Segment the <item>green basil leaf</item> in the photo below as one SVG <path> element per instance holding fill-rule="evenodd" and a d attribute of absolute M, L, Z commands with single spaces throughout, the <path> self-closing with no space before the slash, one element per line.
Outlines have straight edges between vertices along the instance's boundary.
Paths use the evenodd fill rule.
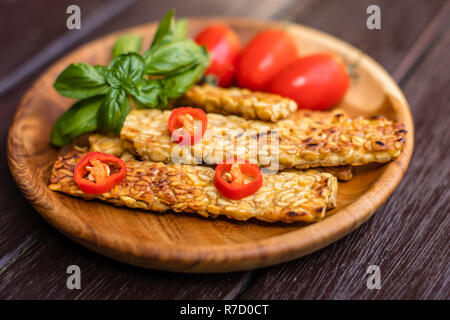
<path fill-rule="evenodd" d="M 173 99 L 177 98 L 181 96 L 199 80 L 202 76 L 205 70 L 202 65 L 196 65 L 189 70 L 183 73 L 171 76 L 164 78 L 163 82 L 167 98 L 169 99 Z"/>
<path fill-rule="evenodd" d="M 98 72 L 98 73 L 104 77 L 106 83 L 106 79 L 107 67 L 106 67 L 102 65 L 96 65 L 92 67 Z"/>
<path fill-rule="evenodd" d="M 174 34 L 174 40 L 180 40 L 185 39 L 187 38 L 188 28 L 188 23 L 187 19 L 180 19 L 175 21 L 173 32 Z"/>
<path fill-rule="evenodd" d="M 110 70 L 108 69 L 106 73 L 106 77 L 105 77 L 109 85 L 113 88 L 117 88 L 117 89 L 121 87 L 122 82 L 120 74 L 115 70 Z"/>
<path fill-rule="evenodd" d="M 163 41 L 166 37 L 172 33 L 173 24 L 174 22 L 174 11 L 172 8 L 164 17 L 160 22 L 156 31 L 150 48 L 154 47 L 154 46 Z"/>
<path fill-rule="evenodd" d="M 170 42 L 164 42 L 154 47 L 145 53 L 144 57 L 146 65 L 145 74 L 150 75 L 169 75 L 183 72 L 189 69 L 194 65 L 200 63 L 203 57 L 199 47 L 193 40 L 185 39 L 187 40 L 182 40 Z"/>
<path fill-rule="evenodd" d="M 84 133 L 91 132 L 97 129 L 97 114 L 105 98 L 104 94 L 78 101 L 74 104 L 64 113 L 57 120 L 51 132 L 51 141 L 53 145 L 60 147 L 68 144 L 75 138 Z"/>
<path fill-rule="evenodd" d="M 183 95 L 190 88 L 197 82 L 201 79 L 204 73 L 209 65 L 209 57 L 205 47 L 203 45 L 200 50 L 201 54 L 201 58 L 200 63 L 192 67 L 188 70 L 182 73 L 177 74 L 165 77 L 162 81 L 166 96 L 168 99 L 172 99 L 177 98 Z"/>
<path fill-rule="evenodd" d="M 119 37 L 116 41 L 112 50 L 112 51 L 113 58 L 125 53 L 134 52 L 139 53 L 141 49 L 142 45 L 142 37 L 136 35 L 130 34 L 126 34 L 119 36 Z"/>
<path fill-rule="evenodd" d="M 93 67 L 83 63 L 69 65 L 57 78 L 53 86 L 61 95 L 72 98 L 79 99 L 83 99 L 104 93 L 108 90 L 109 86 L 106 81 L 104 76 L 103 69 L 99 66 Z"/>
<path fill-rule="evenodd" d="M 98 116 L 97 121 L 98 121 L 99 129 L 111 132 L 120 133 L 124 121 L 129 111 L 129 101 L 125 91 L 120 88 L 111 88 L 108 92 L 98 112 Z"/>
<path fill-rule="evenodd" d="M 106 79 L 111 86 L 115 88 L 119 88 L 121 84 L 132 83 L 138 83 L 142 78 L 145 68 L 145 64 L 144 60 L 142 56 L 136 53 L 125 53 L 127 54 L 122 54 L 112 60 L 110 64 L 106 75 Z"/>
<path fill-rule="evenodd" d="M 167 103 L 167 101 L 161 79 L 154 79 L 152 80 L 142 79 L 138 84 L 132 87 L 127 87 L 126 90 L 132 97 L 136 107 L 140 109 L 145 108 L 156 108 L 165 106 Z"/>

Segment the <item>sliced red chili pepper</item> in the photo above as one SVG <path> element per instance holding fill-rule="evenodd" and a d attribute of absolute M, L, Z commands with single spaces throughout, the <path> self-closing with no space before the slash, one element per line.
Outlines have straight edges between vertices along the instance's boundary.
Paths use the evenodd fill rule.
<path fill-rule="evenodd" d="M 192 145 L 199 141 L 203 136 L 206 130 L 207 126 L 207 117 L 204 111 L 200 109 L 188 107 L 181 107 L 173 110 L 169 118 L 168 123 L 169 129 L 172 135 L 172 140 L 183 145 L 187 145 L 190 141 L 191 145 Z"/>
<path fill-rule="evenodd" d="M 263 181 L 261 170 L 254 164 L 250 164 L 245 160 L 231 158 L 217 165 L 215 173 L 215 178 L 214 182 L 217 189 L 224 197 L 234 200 L 239 200 L 253 194 L 259 190 L 262 185 Z"/>
<path fill-rule="evenodd" d="M 79 188 L 85 193 L 90 194 L 101 194 L 110 191 L 115 186 L 119 184 L 126 176 L 126 165 L 123 160 L 114 156 L 99 152 L 90 152 L 82 158 L 75 168 L 74 173 L 74 179 Z"/>

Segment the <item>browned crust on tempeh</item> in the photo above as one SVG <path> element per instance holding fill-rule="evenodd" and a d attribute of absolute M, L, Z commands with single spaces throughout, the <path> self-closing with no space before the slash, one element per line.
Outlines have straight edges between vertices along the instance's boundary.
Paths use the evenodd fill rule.
<path fill-rule="evenodd" d="M 390 121 L 383 117 L 349 119 L 345 114 L 338 112 L 327 119 L 318 122 L 312 117 L 296 121 L 292 120 L 282 120 L 275 123 L 247 120 L 234 116 L 227 116 L 211 113 L 207 114 L 208 120 L 208 127 L 201 143 L 196 143 L 188 149 L 180 150 L 179 145 L 171 140 L 167 122 L 171 111 L 148 110 L 133 110 L 127 117 L 121 132 L 122 146 L 142 159 L 156 161 L 171 162 L 174 152 L 184 155 L 191 163 L 195 161 L 210 164 L 216 164 L 228 158 L 237 156 L 249 159 L 252 152 L 249 146 L 256 140 L 258 147 L 264 142 L 267 149 L 267 154 L 257 153 L 256 163 L 260 166 L 268 166 L 268 160 L 279 160 L 280 168 L 292 168 L 305 169 L 309 168 L 352 165 L 357 166 L 372 163 L 385 163 L 399 156 L 404 147 L 407 132 L 403 124 Z M 250 134 L 242 134 L 242 132 L 254 132 Z"/>
<path fill-rule="evenodd" d="M 231 88 L 223 88 L 205 84 L 201 86 L 194 86 L 190 89 L 180 98 L 175 103 L 176 106 L 190 106 L 200 108 L 207 112 L 218 113 L 228 115 L 237 115 L 247 119 L 255 119 L 274 122 L 287 117 L 297 109 L 297 105 L 295 101 L 278 95 L 264 92 L 259 92 L 235 87 Z"/>
<path fill-rule="evenodd" d="M 110 202 L 118 206 L 125 206 L 161 212 L 169 210 L 196 213 L 206 217 L 224 215 L 232 219 L 245 220 L 252 218 L 270 222 L 280 221 L 287 222 L 303 221 L 310 222 L 319 220 L 325 217 L 327 210 L 336 206 L 337 182 L 335 177 L 327 173 L 321 173 L 313 170 L 305 171 L 285 172 L 263 176 L 263 186 L 254 194 L 241 200 L 230 200 L 222 197 L 213 184 L 214 170 L 208 167 L 174 164 L 166 164 L 147 161 L 126 160 L 127 174 L 124 180 L 110 191 L 100 195 L 92 195 L 83 193 L 76 184 L 73 178 L 74 168 L 86 152 L 82 149 L 75 149 L 58 158 L 53 167 L 49 187 L 52 190 L 87 199 L 98 199 Z"/>
<path fill-rule="evenodd" d="M 113 155 L 120 157 L 124 160 L 128 160 L 135 159 L 135 156 L 126 150 L 122 145 L 121 141 L 119 137 L 108 134 L 89 134 L 90 151 L 96 151 L 105 153 Z M 317 171 L 329 173 L 337 177 L 338 180 L 343 181 L 350 181 L 353 177 L 353 171 L 351 166 L 340 166 L 336 167 L 320 167 L 316 168 Z"/>

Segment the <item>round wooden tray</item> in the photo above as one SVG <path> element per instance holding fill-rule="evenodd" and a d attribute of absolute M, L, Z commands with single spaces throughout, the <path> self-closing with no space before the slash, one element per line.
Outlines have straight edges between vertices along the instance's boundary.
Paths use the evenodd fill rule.
<path fill-rule="evenodd" d="M 246 222 L 232 221 L 224 218 L 208 219 L 196 215 L 169 212 L 162 214 L 116 207 L 97 201 L 85 201 L 51 191 L 47 187 L 50 171 L 58 152 L 49 142 L 50 131 L 58 116 L 74 102 L 69 99 L 62 97 L 53 89 L 52 84 L 60 72 L 73 61 L 107 65 L 111 59 L 110 52 L 118 32 L 87 44 L 69 54 L 45 71 L 23 98 L 11 126 L 8 139 L 8 157 L 10 169 L 21 191 L 43 217 L 56 228 L 74 240 L 91 249 L 118 260 L 145 267 L 182 272 L 222 272 L 251 269 L 275 264 L 300 257 L 322 248 L 346 235 L 367 220 L 395 189 L 407 168 L 413 149 L 413 122 L 407 101 L 394 81 L 382 67 L 359 50 L 344 42 L 321 32 L 303 26 L 286 23 L 230 18 L 211 17 L 188 20 L 191 35 L 214 21 L 223 21 L 235 29 L 245 44 L 256 32 L 269 28 L 282 28 L 292 33 L 297 42 L 302 55 L 320 51 L 334 52 L 343 57 L 346 63 L 354 65 L 354 73 L 349 91 L 339 106 L 354 116 L 380 114 L 404 123 L 408 131 L 406 148 L 398 159 L 386 165 L 374 165 L 356 168 L 354 179 L 346 183 L 339 183 L 338 204 L 332 215 L 317 223 L 311 224 L 299 224 L 265 223 L 252 220 Z M 152 23 L 124 31 L 145 36 L 144 49 L 150 44 L 156 25 Z"/>

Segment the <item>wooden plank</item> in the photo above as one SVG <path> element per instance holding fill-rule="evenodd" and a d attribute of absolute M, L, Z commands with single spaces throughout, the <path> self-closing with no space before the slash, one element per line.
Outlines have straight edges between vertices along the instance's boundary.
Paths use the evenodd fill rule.
<path fill-rule="evenodd" d="M 0 174 L 8 178 L 0 181 L 0 190 L 5 190 L 0 196 L 0 211 L 4 213 L 0 218 L 0 240 L 2 244 L 0 253 L 0 280 L 0 297 L 5 298 L 126 298 L 232 298 L 250 281 L 252 273 L 238 273 L 219 275 L 187 276 L 139 269 L 121 264 L 95 254 L 73 243 L 47 225 L 26 202 L 14 184 L 7 169 L 5 159 L 0 158 Z M 158 20 L 171 7 L 178 3 L 177 12 L 179 16 L 191 15 L 198 11 L 213 14 L 243 14 L 250 11 L 251 5 L 256 6 L 256 1 L 263 8 L 270 8 L 269 12 L 278 12 L 271 1 L 267 0 L 263 2 L 254 0 L 246 5 L 231 6 L 225 5 L 225 1 L 212 1 L 208 11 L 200 11 L 199 6 L 205 3 L 197 0 L 188 4 L 180 1 L 165 2 L 160 6 L 156 6 L 150 2 L 140 2 L 106 25 L 89 35 L 82 42 L 114 30 L 153 20 Z M 11 121 L 15 107 L 26 88 L 34 77 L 30 77 L 29 81 L 22 84 L 6 96 L 0 103 L 0 132 L 0 149 L 5 150 L 7 126 Z M 82 292 L 75 292 L 65 289 L 66 276 L 65 271 L 68 265 L 78 263 L 82 269 L 84 282 Z M 280 1 L 280 7 L 285 9 L 291 1 Z M 264 9 L 256 17 L 267 17 Z"/>
<path fill-rule="evenodd" d="M 322 30 L 354 45 L 372 57 L 390 72 L 394 71 L 396 67 L 414 44 L 431 19 L 440 11 L 445 1 L 440 0 L 422 1 L 418 0 L 406 1 L 356 0 L 345 1 L 345 6 L 340 0 L 331 0 L 329 1 L 317 1 L 306 7 L 298 13 L 294 13 L 289 17 L 292 21 Z M 365 11 L 369 5 L 378 5 L 381 10 L 381 30 L 369 30 L 366 26 L 366 20 L 369 16 Z"/>
<path fill-rule="evenodd" d="M 212 284 L 203 289 L 188 280 L 191 276 L 167 274 L 162 282 L 158 282 L 157 277 L 167 273 L 143 270 L 123 265 L 97 255 L 71 242 L 46 225 L 24 201 L 19 192 L 12 184 L 10 178 L 4 182 L 0 182 L 1 190 L 7 190 L 5 197 L 1 198 L 0 204 L 7 204 L 1 225 L 5 240 L 16 239 L 7 243 L 9 257 L 4 261 L 4 266 L 8 266 L 0 276 L 1 289 L 7 283 L 5 291 L 0 291 L 1 297 L 16 297 L 25 296 L 27 291 L 31 293 L 27 297 L 41 297 L 54 298 L 63 297 L 70 298 L 74 297 L 83 298 L 95 297 L 99 298 L 120 296 L 121 297 L 146 297 L 231 298 L 241 295 L 240 291 L 251 281 L 253 274 L 214 275 L 204 275 L 205 282 Z M 83 279 L 89 280 L 83 283 L 83 289 L 81 293 L 68 293 L 64 291 L 67 263 L 73 264 L 78 260 L 83 273 Z M 17 103 L 23 88 L 9 96 L 0 103 L 0 109 L 5 118 L 5 123 L 9 123 L 12 115 L 12 110 Z M 128 18 L 121 21 L 119 17 L 111 24 L 111 28 L 122 28 L 146 21 L 137 21 L 134 14 L 130 11 Z M 322 269 L 323 260 L 329 259 L 339 263 L 339 253 L 331 256 L 327 253 L 322 255 L 319 261 L 314 260 L 306 267 L 313 269 L 312 276 L 316 270 Z M 283 286 L 275 287 L 272 283 L 260 292 L 268 291 L 270 287 L 274 287 L 274 291 L 278 291 L 277 297 L 282 297 Z M 144 283 L 155 293 L 146 291 L 144 286 L 138 284 L 148 276 L 152 281 Z M 362 234 L 371 233 L 367 224 L 354 233 Z M 2 127 L 0 147 L 4 150 L 5 125 Z M 293 281 L 288 275 L 283 275 L 272 281 Z M 9 177 L 5 164 L 0 162 L 0 169 L 3 175 Z M 297 12 L 304 19 L 310 19 L 308 23 L 313 26 L 314 17 L 304 16 Z M 257 294 L 243 294 L 242 297 L 249 298 L 262 296 Z M 331 248 L 327 249 L 299 261 L 313 259 L 317 255 Z M 306 281 L 306 275 L 296 278 L 296 283 Z M 184 12 L 182 8 L 178 7 L 178 15 L 193 15 Z M 345 239 L 332 246 L 342 249 L 342 243 Z M 55 265 L 55 261 L 64 261 L 59 269 Z M 221 290 L 227 281 L 232 282 L 231 286 Z M 336 27 L 343 21 L 335 22 L 340 17 L 336 17 L 334 21 Z M 349 252 L 342 250 L 343 257 L 349 256 Z M 317 18 L 325 11 L 315 12 Z M 210 11 L 221 15 L 227 12 Z M 36 232 L 30 239 L 26 238 L 34 231 Z M 334 22 L 323 19 L 323 24 Z M 54 249 L 58 255 L 49 255 Z M 85 265 L 88 269 L 88 274 L 84 274 Z M 90 271 L 90 266 L 95 266 L 96 270 Z M 351 273 L 346 273 L 347 277 L 356 275 Z M 33 289 L 28 289 L 30 283 L 34 285 Z M 140 271 L 144 272 L 139 276 L 134 275 Z M 147 9 L 153 13 L 157 8 Z M 363 278 L 365 269 L 359 273 Z M 107 30 L 100 30 L 99 34 L 103 34 Z M 8 195 L 18 196 L 15 200 Z M 247 13 L 241 9 L 241 16 Z M 288 274 L 292 274 L 292 270 L 287 270 Z M 111 282 L 110 287 L 104 282 Z M 57 275 L 52 278 L 53 271 Z M 191 10 L 195 13 L 195 9 L 187 8 Z M 343 262 L 345 266 L 350 262 Z M 264 274 L 261 270 L 257 274 Z M 40 284 L 33 284 L 34 280 Z M 158 284 L 152 286 L 153 281 Z M 187 291 L 185 288 L 192 285 Z M 114 284 L 120 282 L 121 286 Z M 355 261 L 352 257 L 349 261 Z M 309 9 L 311 14 L 314 10 Z M 199 276 L 196 280 L 203 278 Z M 201 285 L 206 286 L 203 281 Z M 311 7 L 306 6 L 305 10 Z M 62 288 L 62 292 L 57 291 Z"/>
<path fill-rule="evenodd" d="M 5 266 L 9 260 L 14 258 L 20 250 L 17 248 L 26 248 L 25 241 L 35 233 L 44 222 L 23 196 L 16 186 L 7 166 L 6 153 L 6 140 L 9 125 L 13 117 L 15 107 L 24 91 L 30 83 L 23 84 L 6 96 L 1 99 L 0 104 L 0 147 L 1 153 L 5 156 L 0 157 L 0 187 L 0 218 L 0 244 L 0 272 Z"/>
<path fill-rule="evenodd" d="M 424 30 L 411 48 L 406 56 L 402 59 L 401 63 L 397 66 L 393 75 L 394 79 L 401 82 L 407 74 L 412 68 L 417 61 L 424 53 L 433 42 L 440 33 L 439 31 L 444 27 L 446 20 L 450 14 L 450 1 L 447 1 L 438 11 L 435 17 L 432 21 Z"/>
<path fill-rule="evenodd" d="M 64 33 L 69 32 L 66 26 L 66 20 L 68 16 L 65 9 L 74 1 L 66 0 L 37 0 L 31 5 L 26 1 L 4 1 L 0 2 L 0 12 L 2 12 L 2 23 L 3 27 L 0 30 L 0 43 L 7 44 L 0 53 L 0 57 L 1 61 L 9 61 L 0 65 L 0 76 L 3 76 L 17 68 L 20 64 L 28 59 L 42 49 L 42 47 Z M 102 0 L 96 0 L 92 1 L 77 1 L 79 5 L 86 9 L 86 13 L 91 12 L 102 5 Z M 36 14 L 36 8 L 39 8 L 39 14 Z M 88 17 L 83 16 L 83 20 Z M 13 28 L 14 32 L 10 32 Z"/>
<path fill-rule="evenodd" d="M 73 242 L 47 226 L 44 234 L 39 237 L 39 241 L 33 243 L 29 249 L 16 263 L 1 274 L 0 283 L 0 299 L 56 299 L 190 299 L 194 297 L 200 299 L 220 299 L 226 297 L 235 287 L 239 287 L 247 281 L 248 273 L 244 272 L 221 275 L 186 275 L 143 269 L 120 263 L 96 254 Z M 81 272 L 81 290 L 69 290 L 66 285 L 69 274 L 66 274 L 68 265 L 79 265 Z"/>
<path fill-rule="evenodd" d="M 212 0 L 208 1 L 200 0 L 192 0 L 187 3 L 177 0 L 169 0 L 159 2 L 156 7 L 154 2 L 149 1 L 137 2 L 122 14 L 119 16 L 110 20 L 108 24 L 98 29 L 89 36 L 89 39 L 93 39 L 111 32 L 142 24 L 160 20 L 163 14 L 174 7 L 176 17 L 218 16 L 233 16 L 266 19 L 282 19 L 290 9 L 301 6 L 300 8 L 312 1 L 308 0 L 280 0 L 276 1 L 264 0 L 231 1 L 221 0 Z"/>
<path fill-rule="evenodd" d="M 40 1 L 35 2 L 33 6 L 26 2 L 2 3 L 0 9 L 5 18 L 5 25 L 14 26 L 15 32 L 11 32 L 9 28 L 2 28 L 0 35 L 2 43 L 8 44 L 8 50 L 3 50 L 0 54 L 0 58 L 8 62 L 1 65 L 0 70 L 0 95 L 2 95 L 54 59 L 58 57 L 90 32 L 129 6 L 135 0 L 115 1 L 79 1 L 75 4 L 80 5 L 81 15 L 81 30 L 68 30 L 66 26 L 66 20 L 68 16 L 66 12 L 67 7 L 74 3 L 70 1 Z M 40 7 L 39 11 L 35 11 L 36 6 Z"/>
<path fill-rule="evenodd" d="M 389 200 L 381 207 L 372 219 L 354 232 L 332 245 L 311 255 L 295 261 L 260 271 L 257 278 L 242 296 L 243 298 L 264 299 L 449 299 L 448 282 L 448 245 L 450 238 L 448 231 L 449 222 L 450 199 L 448 155 L 450 154 L 450 136 L 448 132 L 448 107 L 450 82 L 446 71 L 450 44 L 450 33 L 442 31 L 435 45 L 402 86 L 412 109 L 416 127 L 416 147 L 410 166 L 400 185 Z M 368 278 L 367 269 L 372 264 L 379 265 L 381 272 L 381 290 L 367 290 L 366 283 Z M 450 20 L 447 15 L 446 26 L 440 30 L 448 30 Z"/>

